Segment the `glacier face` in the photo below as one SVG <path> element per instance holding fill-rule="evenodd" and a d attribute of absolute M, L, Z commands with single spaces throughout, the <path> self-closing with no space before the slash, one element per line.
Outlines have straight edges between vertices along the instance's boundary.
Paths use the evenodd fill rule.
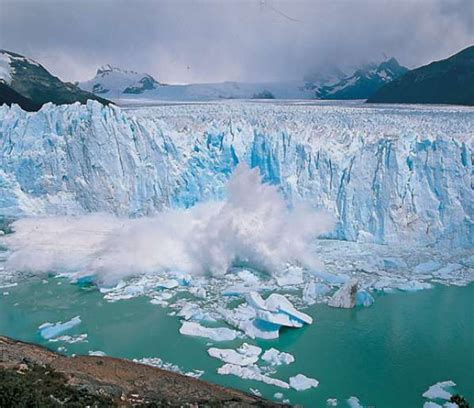
<path fill-rule="evenodd" d="M 0 106 L 0 215 L 8 217 L 43 214 L 76 214 L 101 211 L 126 216 L 148 215 L 169 207 L 189 207 L 200 201 L 223 197 L 225 183 L 239 161 L 260 169 L 264 181 L 278 185 L 290 205 L 301 200 L 334 213 L 338 221 L 333 237 L 349 240 L 382 243 L 414 242 L 419 243 L 447 242 L 457 246 L 470 246 L 473 242 L 473 194 L 472 183 L 474 127 L 474 109 L 451 107 L 362 106 L 353 104 L 224 102 L 216 104 L 174 105 L 125 110 L 90 102 L 86 105 L 55 106 L 47 104 L 38 113 L 27 113 L 16 107 Z"/>

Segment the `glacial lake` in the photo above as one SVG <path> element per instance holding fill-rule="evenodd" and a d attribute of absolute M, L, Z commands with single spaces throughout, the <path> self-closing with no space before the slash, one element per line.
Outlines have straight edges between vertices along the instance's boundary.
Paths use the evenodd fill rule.
<path fill-rule="evenodd" d="M 179 335 L 180 319 L 169 315 L 169 310 L 150 303 L 146 296 L 108 303 L 95 287 L 82 288 L 64 279 L 53 278 L 43 279 L 32 277 L 16 286 L 0 289 L 0 333 L 20 340 L 42 344 L 54 350 L 64 346 L 66 354 L 86 354 L 91 350 L 100 350 L 111 356 L 132 359 L 155 357 L 177 365 L 185 371 L 196 369 L 205 371 L 201 379 L 250 392 L 250 388 L 258 389 L 265 398 L 274 399 L 274 394 L 280 392 L 294 404 L 301 404 L 306 407 L 325 407 L 327 398 L 337 398 L 341 407 L 347 406 L 347 398 L 357 396 L 364 407 L 422 407 L 425 400 L 422 395 L 430 386 L 440 381 L 453 380 L 457 385 L 454 391 L 464 396 L 472 403 L 474 399 L 474 283 L 466 287 L 442 286 L 413 293 L 399 292 L 377 296 L 372 307 L 347 310 L 330 308 L 322 303 L 303 310 L 314 318 L 314 324 L 298 329 L 283 329 L 279 339 L 270 341 L 246 341 L 266 349 L 273 347 L 291 353 L 296 361 L 288 366 L 279 366 L 273 377 L 287 381 L 290 376 L 302 373 L 319 381 L 319 387 L 304 391 L 285 390 L 259 382 L 243 380 L 237 377 L 220 375 L 215 371 L 223 363 L 208 356 L 207 349 L 212 345 L 207 339 Z M 73 335 L 87 333 L 87 341 L 73 344 L 47 341 L 39 336 L 38 327 L 43 323 L 69 320 L 78 314 L 83 322 L 64 334 Z M 239 341 L 212 343 L 217 348 L 236 348 L 243 342 Z"/>

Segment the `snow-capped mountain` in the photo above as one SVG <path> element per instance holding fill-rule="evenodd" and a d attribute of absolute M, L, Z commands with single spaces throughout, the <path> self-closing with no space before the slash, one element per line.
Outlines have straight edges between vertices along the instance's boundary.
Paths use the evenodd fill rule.
<path fill-rule="evenodd" d="M 91 80 L 78 84 L 81 88 L 99 95 L 103 95 L 119 102 L 147 100 L 194 101 L 202 101 L 228 99 L 307 99 L 312 97 L 313 91 L 305 88 L 304 82 L 300 81 L 273 82 L 263 83 L 249 83 L 230 81 L 215 83 L 201 83 L 182 85 L 172 85 L 159 83 L 150 74 L 129 71 L 107 65 L 98 70 L 96 76 Z"/>
<path fill-rule="evenodd" d="M 42 65 L 31 59 L 15 53 L 4 50 L 0 50 L 0 82 L 3 84 L 0 90 L 0 101 L 9 105 L 13 103 L 20 104 L 25 110 L 38 110 L 44 103 L 51 102 L 58 104 L 70 104 L 76 102 L 84 103 L 91 98 L 105 104 L 110 102 L 93 94 L 80 89 L 76 85 L 62 81 L 58 78 L 50 74 Z"/>
<path fill-rule="evenodd" d="M 145 73 L 140 73 L 130 70 L 125 70 L 108 64 L 99 68 L 94 78 L 88 81 L 78 84 L 83 89 L 96 94 L 105 95 L 112 98 L 118 98 L 122 94 L 142 94 L 146 91 L 154 90 L 158 88 L 162 85 L 150 75 Z"/>
<path fill-rule="evenodd" d="M 259 168 L 264 180 L 278 186 L 289 203 L 305 202 L 333 213 L 338 220 L 335 238 L 383 243 L 447 241 L 454 245 L 467 246 L 473 243 L 471 171 L 473 111 L 449 107 L 384 108 L 368 106 L 355 109 L 345 105 L 319 104 L 246 103 L 231 101 L 217 104 L 191 104 L 127 110 L 91 102 L 86 105 L 46 106 L 37 113 L 29 114 L 18 108 L 0 106 L 0 215 L 13 216 L 40 214 L 73 214 L 100 211 L 130 216 L 151 214 L 163 208 L 192 206 L 198 202 L 223 197 L 226 182 L 239 161 Z"/>
<path fill-rule="evenodd" d="M 379 64 L 371 64 L 356 70 L 353 74 L 348 76 L 333 84 L 325 85 L 316 89 L 316 96 L 321 99 L 332 99 L 336 100 L 353 99 L 366 99 L 373 95 L 376 91 L 386 84 L 408 72 L 408 69 L 400 65 L 394 57 Z"/>

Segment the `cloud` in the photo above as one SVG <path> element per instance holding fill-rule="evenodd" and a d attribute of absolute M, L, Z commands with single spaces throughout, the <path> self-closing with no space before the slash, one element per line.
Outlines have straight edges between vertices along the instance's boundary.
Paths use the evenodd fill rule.
<path fill-rule="evenodd" d="M 93 76 L 98 66 L 107 63 L 151 73 L 164 82 L 200 82 L 229 80 L 260 81 L 287 79 L 298 79 L 310 71 L 329 65 L 348 67 L 372 60 L 380 60 L 383 54 L 397 57 L 403 63 L 412 67 L 445 57 L 471 44 L 474 33 L 474 21 L 471 0 L 336 0 L 301 0 L 297 1 L 259 0 L 184 0 L 170 1 L 134 0 L 0 0 L 0 46 L 36 58 L 54 73 L 67 80 L 84 80 Z"/>

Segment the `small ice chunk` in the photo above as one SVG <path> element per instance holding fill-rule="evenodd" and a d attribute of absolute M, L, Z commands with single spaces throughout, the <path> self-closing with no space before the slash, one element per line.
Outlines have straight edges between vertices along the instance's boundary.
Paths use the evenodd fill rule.
<path fill-rule="evenodd" d="M 173 279 L 167 279 L 157 282 L 157 288 L 170 289 L 171 289 L 175 288 L 179 286 L 179 282 L 177 280 Z"/>
<path fill-rule="evenodd" d="M 262 351 L 262 348 L 244 343 L 237 350 L 229 349 L 221 349 L 212 347 L 208 349 L 208 354 L 212 357 L 217 358 L 224 362 L 241 366 L 246 366 L 251 365 L 257 362 Z"/>
<path fill-rule="evenodd" d="M 316 379 L 309 378 L 302 374 L 299 374 L 293 377 L 290 377 L 289 382 L 290 386 L 296 390 L 299 391 L 303 391 L 314 387 L 314 388 L 318 387 L 319 383 Z"/>
<path fill-rule="evenodd" d="M 356 305 L 359 306 L 369 307 L 370 306 L 374 303 L 374 299 L 372 295 L 368 292 L 365 290 L 359 290 L 356 295 Z"/>
<path fill-rule="evenodd" d="M 261 392 L 257 389 L 253 388 L 249 388 L 252 394 L 257 396 L 260 397 L 262 396 Z"/>
<path fill-rule="evenodd" d="M 335 398 L 328 398 L 326 402 L 327 406 L 334 407 L 338 405 L 338 400 Z"/>
<path fill-rule="evenodd" d="M 282 388 L 289 389 L 289 384 L 281 380 L 276 379 L 263 374 L 261 372 L 258 366 L 254 365 L 243 367 L 233 364 L 226 364 L 218 369 L 218 373 L 222 375 L 234 375 L 239 377 L 243 379 L 252 380 L 263 382 L 270 385 L 274 385 Z"/>
<path fill-rule="evenodd" d="M 216 341 L 229 341 L 233 340 L 238 336 L 238 332 L 234 330 L 227 328 L 210 328 L 202 326 L 199 323 L 193 322 L 184 321 L 179 331 L 181 334 L 186 335 L 207 338 Z"/>
<path fill-rule="evenodd" d="M 442 266 L 439 262 L 435 261 L 429 261 L 427 262 L 418 264 L 413 270 L 413 273 L 418 274 L 427 274 L 432 272 L 438 269 Z"/>
<path fill-rule="evenodd" d="M 181 317 L 182 317 L 186 320 L 201 321 L 215 321 L 215 319 L 207 313 L 202 310 L 198 305 L 194 304 L 188 303 L 176 314 Z"/>
<path fill-rule="evenodd" d="M 202 287 L 190 287 L 189 290 L 190 293 L 196 297 L 203 299 L 206 299 L 207 295 L 206 289 Z"/>
<path fill-rule="evenodd" d="M 350 408 L 363 408 L 363 407 L 360 402 L 360 401 L 357 397 L 353 396 L 351 396 L 348 400 L 347 398 L 347 402 Z"/>
<path fill-rule="evenodd" d="M 49 339 L 49 342 L 63 342 L 67 343 L 72 344 L 83 342 L 88 342 L 87 337 L 89 336 L 86 334 L 79 334 L 81 335 L 73 336 L 65 335 Z"/>
<path fill-rule="evenodd" d="M 43 324 L 38 327 L 40 334 L 43 338 L 48 340 L 53 338 L 66 331 L 80 324 L 81 320 L 79 316 L 75 316 L 75 317 L 68 321 L 64 322 L 50 323 L 48 322 Z"/>
<path fill-rule="evenodd" d="M 423 406 L 423 408 L 443 408 L 442 406 L 434 402 L 430 401 L 429 402 L 425 402 Z M 457 404 L 456 405 L 457 407 Z"/>
<path fill-rule="evenodd" d="M 415 281 L 410 281 L 398 284 L 396 288 L 403 291 L 407 291 L 411 292 L 418 291 L 426 289 L 429 289 L 433 287 L 430 283 L 426 282 L 422 282 L 414 280 Z"/>
<path fill-rule="evenodd" d="M 284 364 L 287 365 L 295 361 L 294 357 L 290 354 L 285 352 L 281 352 L 275 348 L 271 348 L 271 349 L 265 351 L 261 358 L 264 362 L 265 361 L 273 366 L 276 366 Z"/>
<path fill-rule="evenodd" d="M 356 296 L 358 285 L 358 279 L 351 279 L 345 283 L 331 298 L 327 304 L 332 307 L 345 308 L 354 308 L 356 301 Z"/>
<path fill-rule="evenodd" d="M 439 382 L 429 387 L 429 389 L 421 396 L 428 399 L 440 399 L 449 400 L 452 394 L 445 388 L 450 388 L 456 386 L 454 382 L 450 380 L 447 381 Z"/>
<path fill-rule="evenodd" d="M 89 352 L 88 350 L 88 355 L 91 356 L 106 356 L 106 353 L 102 351 L 98 350 L 96 351 L 90 350 Z"/>
<path fill-rule="evenodd" d="M 276 399 L 280 400 L 284 398 L 284 397 L 283 393 L 278 392 L 276 393 L 272 396 Z"/>

